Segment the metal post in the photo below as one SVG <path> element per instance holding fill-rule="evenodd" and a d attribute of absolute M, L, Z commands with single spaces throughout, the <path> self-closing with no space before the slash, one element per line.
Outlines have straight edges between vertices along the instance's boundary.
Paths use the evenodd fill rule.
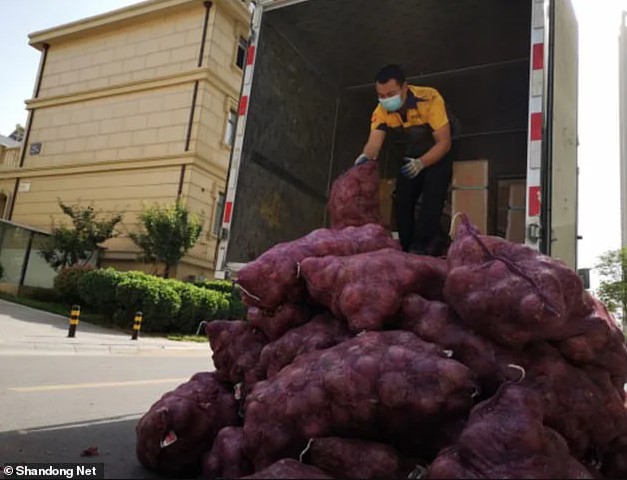
<path fill-rule="evenodd" d="M 68 337 L 72 338 L 75 337 L 76 328 L 79 322 L 80 310 L 80 305 L 73 305 L 70 318 L 69 327 Z"/>
<path fill-rule="evenodd" d="M 20 287 L 24 286 L 26 276 L 28 268 L 32 247 L 34 236 L 34 232 L 31 231 L 29 237 L 25 254 L 23 261 L 22 266 L 19 282 Z"/>
<path fill-rule="evenodd" d="M 130 339 L 134 340 L 138 340 L 138 335 L 141 328 L 142 318 L 143 318 L 143 314 L 141 311 L 137 311 L 135 317 L 133 327 L 132 338 Z"/>

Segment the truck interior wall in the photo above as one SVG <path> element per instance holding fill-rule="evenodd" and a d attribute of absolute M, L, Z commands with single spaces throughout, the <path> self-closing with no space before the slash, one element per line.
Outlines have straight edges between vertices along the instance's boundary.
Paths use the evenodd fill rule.
<path fill-rule="evenodd" d="M 336 178 L 344 171 L 352 166 L 355 159 L 362 150 L 364 145 L 368 138 L 371 114 L 376 104 L 375 92 L 370 90 L 354 93 L 346 91 L 342 92 L 337 124 L 337 131 L 333 163 L 331 173 L 331 178 Z"/>
<path fill-rule="evenodd" d="M 527 158 L 529 71 L 529 63 L 528 58 L 492 67 L 473 70 L 460 74 L 433 79 L 429 84 L 440 91 L 461 123 L 460 148 L 459 160 L 488 159 L 489 165 L 488 226 L 488 232 L 492 234 L 496 233 L 497 191 L 497 181 L 501 178 L 525 178 Z"/>
<path fill-rule="evenodd" d="M 276 243 L 297 238 L 322 225 L 324 220 L 329 167 L 332 151 L 336 98 L 328 94 L 329 89 L 307 62 L 298 53 L 269 23 L 261 29 L 255 72 L 256 80 L 253 85 L 242 155 L 242 168 L 239 174 L 229 246 L 229 257 L 232 261 L 245 262 L 252 260 Z"/>

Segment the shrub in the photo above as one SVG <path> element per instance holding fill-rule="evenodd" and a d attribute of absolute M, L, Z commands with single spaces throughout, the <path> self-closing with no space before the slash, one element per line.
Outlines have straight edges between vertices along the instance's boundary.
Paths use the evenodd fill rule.
<path fill-rule="evenodd" d="M 225 280 L 206 280 L 204 281 L 195 283 L 196 286 L 203 288 L 220 292 L 225 294 L 229 294 L 235 289 L 234 285 L 231 281 Z"/>
<path fill-rule="evenodd" d="M 172 285 L 180 296 L 181 300 L 181 307 L 179 311 L 178 318 L 176 326 L 176 330 L 182 333 L 195 333 L 201 312 L 202 297 L 205 290 L 195 287 L 194 285 L 180 281 L 171 281 Z"/>
<path fill-rule="evenodd" d="M 93 270 L 81 277 L 78 283 L 78 291 L 82 302 L 86 305 L 91 307 L 97 311 L 111 317 L 115 312 L 117 306 L 116 299 L 116 290 L 119 283 L 125 278 L 126 274 L 118 271 L 112 268 Z"/>
<path fill-rule="evenodd" d="M 169 280 L 177 291 L 181 298 L 181 308 L 179 311 L 178 321 L 176 326 L 177 330 L 183 333 L 195 333 L 200 323 L 204 320 L 211 320 L 217 318 L 226 318 L 230 309 L 230 302 L 226 295 L 212 289 L 200 288 L 192 284 L 179 281 Z"/>
<path fill-rule="evenodd" d="M 219 319 L 230 319 L 231 299 L 230 294 L 223 294 L 216 291 L 207 290 L 207 294 L 213 295 L 217 304 L 216 310 L 213 313 L 209 318 L 206 318 L 206 320 Z"/>
<path fill-rule="evenodd" d="M 149 332 L 167 332 L 177 330 L 176 325 L 179 311 L 181 307 L 181 297 L 169 281 L 139 272 L 129 272 L 117 287 L 116 296 L 118 307 L 113 320 L 120 326 L 127 327 L 131 325 L 136 311 L 143 311 L 142 331 Z"/>
<path fill-rule="evenodd" d="M 239 292 L 230 281 L 210 281 L 194 284 L 172 279 L 165 279 L 137 271 L 121 272 L 111 268 L 89 271 L 78 281 L 78 290 L 82 303 L 113 319 L 116 325 L 127 328 L 131 326 L 136 311 L 142 311 L 143 315 L 142 331 L 153 332 L 162 332 L 195 333 L 203 320 L 226 319 L 244 319 L 246 310 L 241 300 Z"/>
<path fill-rule="evenodd" d="M 225 296 L 229 304 L 228 317 L 230 319 L 242 320 L 246 318 L 247 309 L 243 302 L 241 298 L 241 292 L 237 289 L 231 293 Z"/>
<path fill-rule="evenodd" d="M 80 303 L 81 299 L 78 288 L 78 284 L 81 278 L 92 271 L 93 271 L 93 267 L 87 265 L 83 266 L 72 266 L 63 268 L 57 275 L 54 280 L 53 285 L 61 300 L 68 304 Z"/>
<path fill-rule="evenodd" d="M 231 281 L 225 280 L 207 280 L 195 283 L 195 285 L 204 289 L 210 290 L 222 293 L 227 304 L 218 309 L 218 310 L 213 318 L 228 319 L 244 319 L 246 315 L 246 308 L 241 298 L 241 292 Z"/>

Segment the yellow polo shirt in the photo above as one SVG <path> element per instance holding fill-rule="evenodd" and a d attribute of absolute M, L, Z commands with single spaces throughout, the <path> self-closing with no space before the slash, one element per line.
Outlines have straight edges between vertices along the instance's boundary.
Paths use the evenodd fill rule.
<path fill-rule="evenodd" d="M 449 123 L 449 119 L 446 110 L 445 102 L 439 92 L 435 88 L 409 85 L 408 88 L 407 98 L 405 103 L 406 111 L 404 117 L 399 111 L 393 112 L 388 112 L 380 104 L 375 108 L 371 120 L 371 130 L 377 130 L 388 131 L 388 129 L 405 128 L 422 125 L 431 127 L 432 130 L 436 130 Z"/>

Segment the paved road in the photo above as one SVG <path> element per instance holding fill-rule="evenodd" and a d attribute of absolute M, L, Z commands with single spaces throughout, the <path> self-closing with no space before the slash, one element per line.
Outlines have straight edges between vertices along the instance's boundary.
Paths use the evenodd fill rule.
<path fill-rule="evenodd" d="M 195 372 L 213 370 L 208 343 L 172 342 L 157 338 L 144 338 L 134 343 L 124 335 L 80 322 L 76 338 L 67 339 L 67 319 L 55 315 L 0 301 L 0 464 L 7 462 L 105 462 L 105 478 L 159 478 L 159 476 L 142 468 L 135 459 L 135 426 L 138 419 L 162 394 L 191 377 Z M 99 456 L 86 458 L 79 457 L 82 450 L 93 446 L 99 447 Z"/>

